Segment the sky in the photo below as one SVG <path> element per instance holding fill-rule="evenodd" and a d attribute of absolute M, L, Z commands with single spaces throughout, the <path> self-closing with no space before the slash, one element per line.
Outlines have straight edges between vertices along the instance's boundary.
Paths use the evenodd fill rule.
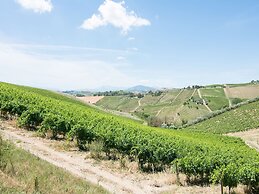
<path fill-rule="evenodd" d="M 138 85 L 146 85 L 156 87 L 182 87 L 190 85 L 204 85 L 218 83 L 239 83 L 259 79 L 259 0 L 162 0 L 158 1 L 142 0 L 15 0 L 1 0 L 0 5 L 0 81 L 58 90 L 83 89 L 90 89 L 104 86 L 127 87 Z"/>

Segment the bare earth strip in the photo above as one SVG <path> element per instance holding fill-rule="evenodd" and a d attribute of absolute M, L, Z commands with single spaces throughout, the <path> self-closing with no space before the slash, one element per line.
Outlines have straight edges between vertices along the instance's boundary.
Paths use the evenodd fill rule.
<path fill-rule="evenodd" d="M 251 86 L 246 86 L 234 87 L 228 88 L 228 93 L 230 98 L 235 98 L 250 99 L 254 98 L 259 97 L 259 85 L 253 85 Z"/>
<path fill-rule="evenodd" d="M 137 110 L 141 105 L 141 100 L 144 98 L 140 98 L 138 101 L 138 106 L 132 111 L 130 112 L 136 112 Z"/>
<path fill-rule="evenodd" d="M 228 136 L 239 137 L 244 140 L 247 145 L 252 148 L 255 148 L 258 152 L 259 150 L 259 129 L 252 129 L 254 130 L 250 130 L 241 132 L 231 133 L 227 134 Z"/>
<path fill-rule="evenodd" d="M 158 193 L 167 191 L 172 194 L 180 193 L 183 194 L 190 194 L 207 193 L 216 194 L 220 192 L 220 188 L 218 185 L 209 187 L 191 186 L 178 186 L 175 184 L 169 182 L 176 177 L 174 174 L 165 172 L 156 174 L 144 174 L 119 171 L 120 170 L 114 171 L 103 165 L 98 163 L 92 159 L 86 159 L 81 152 L 79 153 L 75 151 L 61 151 L 53 148 L 53 144 L 54 140 L 43 139 L 35 136 L 35 133 L 20 129 L 14 127 L 5 121 L 3 123 L 0 119 L 0 133 L 4 139 L 12 141 L 17 146 L 25 150 L 42 159 L 47 161 L 56 166 L 64 169 L 71 173 L 92 183 L 100 185 L 104 188 L 112 193 L 126 194 L 131 193 L 137 194 Z"/>
<path fill-rule="evenodd" d="M 99 101 L 105 97 L 103 96 L 87 96 L 83 97 L 78 97 L 76 98 L 82 101 L 87 103 L 94 104 L 98 102 Z"/>
<path fill-rule="evenodd" d="M 205 101 L 202 97 L 201 92 L 200 94 L 200 89 L 197 90 L 198 92 L 199 97 L 202 99 L 203 103 L 203 105 L 210 111 L 208 112 L 212 112 L 212 111 L 209 107 L 209 105 L 208 107 Z"/>
<path fill-rule="evenodd" d="M 225 85 L 224 84 L 225 88 L 224 86 L 224 91 L 225 95 L 228 100 L 229 104 L 229 107 L 233 106 L 232 105 L 232 103 L 229 97 L 229 92 L 230 94 L 229 90 L 230 90 L 229 86 Z"/>

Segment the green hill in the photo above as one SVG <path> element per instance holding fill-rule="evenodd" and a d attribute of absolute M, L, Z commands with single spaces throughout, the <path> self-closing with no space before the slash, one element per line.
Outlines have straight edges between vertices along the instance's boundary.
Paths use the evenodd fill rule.
<path fill-rule="evenodd" d="M 159 92 L 150 92 L 145 94 L 139 98 L 128 95 L 106 96 L 95 104 L 98 106 L 107 109 L 130 113 L 139 117 L 146 121 L 152 126 L 160 126 L 165 124 L 178 127 L 184 124 L 189 123 L 198 118 L 207 116 L 212 111 L 217 111 L 253 98 L 259 97 L 259 84 L 246 83 L 244 84 L 212 85 L 199 88 L 200 87 L 190 87 L 182 89 L 177 89 L 163 90 Z M 206 103 L 208 107 L 204 106 L 204 102 Z M 201 97 L 198 93 L 199 90 Z"/>
<path fill-rule="evenodd" d="M 102 112 L 93 108 L 79 103 L 60 95 L 43 90 L 24 87 L 4 83 L 0 83 L 0 105 L 1 115 L 5 117 L 10 114 L 15 115 L 18 119 L 18 125 L 40 132 L 43 135 L 51 132 L 53 137 L 62 136 L 70 140 L 76 138 L 79 148 L 85 148 L 94 141 L 101 141 L 104 145 L 107 155 L 112 148 L 123 154 L 136 158 L 141 169 L 151 168 L 153 169 L 162 169 L 167 166 L 171 166 L 177 169 L 177 171 L 185 174 L 189 177 L 199 177 L 203 182 L 210 183 L 223 183 L 223 185 L 233 187 L 239 184 L 250 185 L 257 188 L 259 181 L 259 154 L 255 150 L 251 149 L 242 141 L 236 138 L 206 133 L 179 131 L 158 128 L 148 127 L 127 119 Z M 187 91 L 178 95 L 185 95 L 192 92 Z"/>
<path fill-rule="evenodd" d="M 258 128 L 259 126 L 259 99 L 254 102 L 247 104 L 245 104 L 239 107 L 223 113 L 211 118 L 204 121 L 188 127 L 187 126 L 186 130 L 193 131 L 199 131 L 217 133 L 227 133 L 231 132 L 244 131 L 249 129 Z"/>

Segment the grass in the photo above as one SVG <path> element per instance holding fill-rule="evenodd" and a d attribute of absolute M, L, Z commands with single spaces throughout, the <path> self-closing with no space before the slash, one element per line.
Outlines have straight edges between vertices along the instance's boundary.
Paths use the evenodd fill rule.
<path fill-rule="evenodd" d="M 0 149 L 2 154 L 0 157 L 5 158 L 7 166 L 1 165 L 0 174 L 0 194 L 21 193 L 28 193 L 55 194 L 66 193 L 70 194 L 74 193 L 81 194 L 93 194 L 97 193 L 104 194 L 108 192 L 98 186 L 93 185 L 79 178 L 75 177 L 67 172 L 47 162 L 42 160 L 23 150 L 16 147 L 8 142 L 3 141 L 0 145 Z"/>
<path fill-rule="evenodd" d="M 145 120 L 149 117 L 156 117 L 162 121 L 166 121 L 168 123 L 172 123 L 180 125 L 182 121 L 182 116 L 176 113 L 182 112 L 183 118 L 190 120 L 194 119 L 198 116 L 202 116 L 208 112 L 205 108 L 199 105 L 194 104 L 190 106 L 187 110 L 182 111 L 182 107 L 185 102 L 191 97 L 194 91 L 193 89 L 186 89 L 182 91 L 182 93 L 180 89 L 174 89 L 165 91 L 159 96 L 153 96 L 150 94 L 145 95 L 141 100 L 141 105 L 134 114 L 140 117 Z M 125 112 L 133 112 L 138 106 L 138 100 L 140 99 L 135 98 L 131 98 L 127 96 L 111 96 L 113 97 L 106 96 L 96 104 L 103 108 Z M 157 116 L 155 115 L 161 110 L 160 114 Z M 198 96 L 197 92 L 194 94 Z M 176 98 L 177 94 L 179 96 Z"/>
<path fill-rule="evenodd" d="M 205 97 L 206 101 L 207 99 L 208 105 L 212 111 L 220 110 L 221 109 L 229 106 L 229 102 L 228 102 L 227 98 L 217 97 Z"/>
<path fill-rule="evenodd" d="M 114 110 L 117 110 L 120 105 L 125 101 L 125 96 L 108 96 L 106 97 L 105 97 L 96 103 L 96 105 L 101 106 L 103 108 Z"/>
<path fill-rule="evenodd" d="M 238 84 L 227 84 L 227 86 L 231 87 L 235 87 L 246 86 L 250 86 L 254 84 L 248 83 L 240 83 Z"/>
<path fill-rule="evenodd" d="M 185 89 L 180 93 L 181 89 L 173 89 L 171 90 L 167 90 L 162 92 L 161 96 L 153 96 L 150 94 L 145 95 L 141 100 L 141 105 L 139 108 L 138 106 L 138 99 L 125 96 L 105 97 L 97 103 L 97 105 L 105 108 L 125 112 L 133 112 L 137 106 L 138 108 L 133 114 L 138 116 L 147 121 L 150 117 L 155 117 L 161 121 L 170 124 L 177 126 L 181 125 L 183 120 L 187 121 L 191 121 L 197 119 L 197 118 L 206 116 L 210 112 L 204 106 L 196 103 L 201 100 L 199 96 L 197 90 L 195 93 L 193 89 Z M 214 85 L 208 86 L 200 89 L 202 97 L 208 102 L 209 108 L 213 111 L 217 111 L 229 106 L 229 102 L 225 94 L 224 90 L 223 85 L 219 85 Z M 243 83 L 245 84 L 234 84 L 235 88 L 229 88 L 229 90 L 240 90 L 240 94 L 244 95 L 248 95 L 246 91 L 250 88 L 253 87 L 250 91 L 250 96 L 256 97 L 256 86 L 251 86 L 251 84 Z M 233 100 L 230 94 L 230 97 L 233 105 L 235 101 L 240 102 L 239 98 L 242 96 L 233 97 Z M 239 85 L 247 87 L 242 87 L 239 89 Z M 252 99 L 250 98 L 241 98 L 244 99 Z M 157 114 L 161 109 L 161 111 L 157 116 Z M 192 100 L 188 100 L 192 97 L 193 96 Z"/>
<path fill-rule="evenodd" d="M 223 88 L 203 88 L 205 89 L 201 89 L 201 94 L 204 99 L 208 102 L 208 105 L 212 111 L 219 110 L 228 106 L 229 104 L 228 100 L 225 95 L 224 90 Z"/>
<path fill-rule="evenodd" d="M 184 130 L 195 131 L 199 131 L 217 133 L 221 134 L 226 133 L 241 131 L 243 131 L 259 127 L 259 101 L 258 101 L 243 105 L 235 109 L 228 111 L 204 121 L 188 127 Z"/>

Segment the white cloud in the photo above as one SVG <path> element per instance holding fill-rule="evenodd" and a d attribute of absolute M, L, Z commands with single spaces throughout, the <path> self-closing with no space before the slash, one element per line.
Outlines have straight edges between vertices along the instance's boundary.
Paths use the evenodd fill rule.
<path fill-rule="evenodd" d="M 51 0 L 16 0 L 18 4 L 19 3 L 24 9 L 32 10 L 36 13 L 38 13 L 51 12 L 53 8 L 53 6 Z"/>
<path fill-rule="evenodd" d="M 65 56 L 61 57 L 57 57 L 52 55 L 31 53 L 23 50 L 25 46 L 24 44 L 22 50 L 14 46 L 0 42 L 0 81 L 45 88 L 52 89 L 66 90 L 67 89 L 82 89 L 100 87 L 108 84 L 114 86 L 128 86 L 134 83 L 134 79 L 127 75 L 121 72 L 121 70 L 112 63 L 94 59 L 71 59 Z"/>
<path fill-rule="evenodd" d="M 117 59 L 117 60 L 121 61 L 126 59 L 126 58 L 122 56 L 118 56 Z"/>
<path fill-rule="evenodd" d="M 135 37 L 130 37 L 129 36 L 128 41 L 132 41 L 135 40 Z"/>
<path fill-rule="evenodd" d="M 117 28 L 120 28 L 123 34 L 127 34 L 129 30 L 133 27 L 147 26 L 151 24 L 149 20 L 142 18 L 137 16 L 134 11 L 132 11 L 128 12 L 125 7 L 124 8 L 125 3 L 124 1 L 120 2 L 115 2 L 111 0 L 105 0 L 103 4 L 102 3 L 98 9 L 99 14 L 93 14 L 91 18 L 86 19 L 81 26 L 81 28 L 88 30 L 92 30 L 101 26 L 104 26 L 109 24 Z"/>
<path fill-rule="evenodd" d="M 140 50 L 139 49 L 135 47 L 131 48 L 128 48 L 128 51 L 132 51 L 136 52 Z"/>

